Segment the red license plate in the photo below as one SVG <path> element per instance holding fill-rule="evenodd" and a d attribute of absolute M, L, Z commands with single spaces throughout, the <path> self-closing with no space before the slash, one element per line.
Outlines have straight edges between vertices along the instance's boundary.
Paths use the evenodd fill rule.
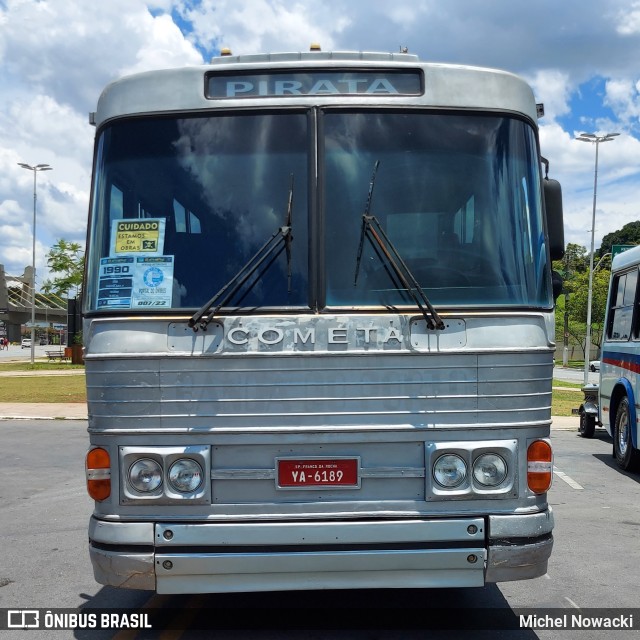
<path fill-rule="evenodd" d="M 355 458 L 314 458 L 290 459 L 277 459 L 277 483 L 280 488 L 358 487 L 359 483 L 359 460 Z"/>

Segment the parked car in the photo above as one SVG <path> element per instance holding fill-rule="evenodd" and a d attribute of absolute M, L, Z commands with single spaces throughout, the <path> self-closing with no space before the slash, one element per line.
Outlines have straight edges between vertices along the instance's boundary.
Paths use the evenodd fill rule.
<path fill-rule="evenodd" d="M 41 337 L 39 341 L 39 345 L 41 346 L 45 346 L 49 343 L 47 343 L 47 338 L 43 337 Z"/>
<path fill-rule="evenodd" d="M 593 360 L 595 361 L 590 361 L 589 367 L 590 371 L 595 372 L 599 371 L 600 369 L 600 361 L 598 360 Z"/>
<path fill-rule="evenodd" d="M 29 338 L 23 338 L 21 342 L 21 347 L 22 349 L 27 348 L 31 348 L 31 339 Z"/>

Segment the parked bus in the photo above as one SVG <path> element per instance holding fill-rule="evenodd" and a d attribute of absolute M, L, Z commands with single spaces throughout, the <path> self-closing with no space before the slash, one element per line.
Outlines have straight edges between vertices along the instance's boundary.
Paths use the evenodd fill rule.
<path fill-rule="evenodd" d="M 537 132 L 538 109 L 530 86 L 514 75 L 496 70 L 422 62 L 412 54 L 313 51 L 293 54 L 222 55 L 206 66 L 147 72 L 121 79 L 106 87 L 92 116 L 96 134 L 83 314 L 90 442 L 86 465 L 88 489 L 96 504 L 89 525 L 90 553 L 96 580 L 102 584 L 171 593 L 407 587 L 464 587 L 544 575 L 552 548 L 553 515 L 546 496 L 552 480 L 551 394 L 554 348 L 554 294 L 551 261 L 563 255 L 561 196 L 558 183 L 545 177 Z"/>
<path fill-rule="evenodd" d="M 640 247 L 634 247 L 617 255 L 613 258 L 605 319 L 599 371 L 599 384 L 586 385 L 583 389 L 586 398 L 579 409 L 580 419 L 579 433 L 584 437 L 590 438 L 594 436 L 596 426 L 604 426 L 613 441 L 613 454 L 617 464 L 621 469 L 629 471 L 640 470 L 640 448 L 637 417 L 640 398 L 638 375 L 640 368 L 640 315 L 638 311 L 640 300 L 638 288 L 638 270 L 640 266 Z"/>

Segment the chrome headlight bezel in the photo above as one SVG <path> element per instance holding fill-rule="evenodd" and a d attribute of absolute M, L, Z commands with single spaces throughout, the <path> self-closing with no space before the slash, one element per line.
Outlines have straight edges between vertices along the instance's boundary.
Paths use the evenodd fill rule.
<path fill-rule="evenodd" d="M 469 499 L 480 498 L 495 499 L 518 498 L 518 441 L 514 440 L 431 442 L 425 442 L 425 461 L 427 466 L 425 494 L 425 500 L 432 501 L 451 499 Z M 456 456 L 464 461 L 467 471 L 464 481 L 454 486 L 447 487 L 437 482 L 434 474 L 435 464 L 441 457 L 451 455 Z M 474 472 L 475 465 L 482 463 L 486 456 L 496 456 L 504 462 L 506 469 L 503 477 L 493 485 L 487 485 L 479 482 Z"/>
<path fill-rule="evenodd" d="M 120 490 L 120 503 L 124 505 L 141 504 L 152 501 L 157 504 L 177 504 L 188 501 L 189 504 L 211 504 L 211 484 L 210 480 L 211 460 L 210 446 L 198 445 L 168 447 L 156 446 L 152 447 L 128 446 L 119 446 Z M 141 459 L 147 459 L 155 461 L 162 469 L 162 483 L 152 492 L 139 491 L 130 481 L 129 470 Z M 181 491 L 176 483 L 170 480 L 170 470 L 179 460 L 189 460 L 200 468 L 200 477 L 196 487 L 191 490 Z"/>

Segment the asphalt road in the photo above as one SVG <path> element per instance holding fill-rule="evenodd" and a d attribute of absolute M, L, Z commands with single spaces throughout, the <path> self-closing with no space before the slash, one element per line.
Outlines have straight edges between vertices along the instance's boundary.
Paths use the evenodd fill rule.
<path fill-rule="evenodd" d="M 588 612 L 597 607 L 639 607 L 637 568 L 640 564 L 640 475 L 622 473 L 612 463 L 610 438 L 600 429 L 593 440 L 580 439 L 574 431 L 552 430 L 556 472 L 549 499 L 555 513 L 554 550 L 547 575 L 534 580 L 490 585 L 480 589 L 367 591 L 307 591 L 258 594 L 232 594 L 189 596 L 159 596 L 152 593 L 103 587 L 94 582 L 87 551 L 87 522 L 93 506 L 84 489 L 84 455 L 88 442 L 85 421 L 0 420 L 0 541 L 0 607 L 35 608 L 121 607 L 129 610 L 139 607 L 162 607 L 179 617 L 187 631 L 168 631 L 162 638 L 211 637 L 188 630 L 196 614 L 204 612 L 215 620 L 217 640 L 361 638 L 373 639 L 458 638 L 458 632 L 427 632 L 430 617 L 441 615 L 444 608 L 458 607 L 467 612 L 527 608 Z M 474 632 L 474 638 L 580 639 L 630 637 L 626 632 L 576 631 L 522 631 Z M 37 631 L 37 638 L 160 638 L 160 631 Z M 33 635 L 26 631 L 8 631 L 2 637 L 26 639 Z"/>
<path fill-rule="evenodd" d="M 7 348 L 0 350 L 0 362 L 12 360 L 17 360 L 30 361 L 31 353 L 31 348 L 23 348 L 19 345 L 12 345 Z M 59 345 L 42 345 L 36 344 L 34 354 L 36 358 L 46 358 L 46 351 L 50 351 L 57 350 L 61 348 L 64 349 L 64 346 L 60 347 Z"/>
<path fill-rule="evenodd" d="M 553 372 L 553 378 L 569 382 L 584 383 L 584 370 L 560 366 L 555 366 Z M 599 372 L 588 372 L 588 383 L 599 383 Z"/>

